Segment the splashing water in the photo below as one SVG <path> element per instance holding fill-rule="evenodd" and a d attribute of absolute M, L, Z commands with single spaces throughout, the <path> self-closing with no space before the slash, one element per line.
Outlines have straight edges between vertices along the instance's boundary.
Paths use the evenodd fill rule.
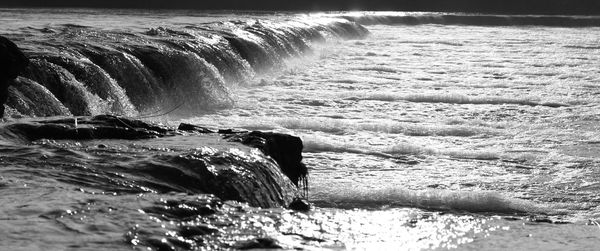
<path fill-rule="evenodd" d="M 156 151 L 177 155 L 182 148 L 195 147 L 193 139 L 142 146 L 122 141 L 92 142 L 44 141 L 22 146 L 0 140 L 0 180 L 4 209 L 0 217 L 0 246 L 9 249 L 24 248 L 131 249 L 233 249 L 263 245 L 282 248 L 372 250 L 401 248 L 407 250 L 459 248 L 466 250 L 544 249 L 557 248 L 571 250 L 593 249 L 598 242 L 599 168 L 598 64 L 597 39 L 600 32 L 598 17 L 491 16 L 438 13 L 331 13 L 309 14 L 151 12 L 118 10 L 109 15 L 92 10 L 0 10 L 0 30 L 17 43 L 33 61 L 11 90 L 8 108 L 10 116 L 88 115 L 106 113 L 145 117 L 167 124 L 189 122 L 211 127 L 277 131 L 301 136 L 304 142 L 304 161 L 310 170 L 310 200 L 317 206 L 307 214 L 276 208 L 258 208 L 205 195 L 165 192 L 142 184 L 127 173 L 90 166 L 139 167 L 141 162 L 154 167 L 155 176 L 182 166 L 156 157 Z M 154 187 L 182 187 L 174 182 L 164 181 Z M 195 167 L 190 164 L 183 169 L 188 176 Z"/>

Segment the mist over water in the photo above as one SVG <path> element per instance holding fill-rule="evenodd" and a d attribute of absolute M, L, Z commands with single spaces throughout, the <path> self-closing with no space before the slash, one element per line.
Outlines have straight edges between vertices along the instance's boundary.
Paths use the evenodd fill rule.
<path fill-rule="evenodd" d="M 304 161 L 310 172 L 309 200 L 318 207 L 307 214 L 226 204 L 222 217 L 201 223 L 228 226 L 205 241 L 214 247 L 223 247 L 248 237 L 238 229 L 276 238 L 287 247 L 370 250 L 400 246 L 413 250 L 457 247 L 462 249 L 545 248 L 584 249 L 596 246 L 600 180 L 598 97 L 600 17 L 491 16 L 438 13 L 331 13 L 309 14 L 277 13 L 221 13 L 117 11 L 109 16 L 90 10 L 39 10 L 0 10 L 0 31 L 15 41 L 32 60 L 32 65 L 19 80 L 23 84 L 14 90 L 12 116 L 89 115 L 108 113 L 138 117 L 173 125 L 185 122 L 216 128 L 235 128 L 284 132 L 302 137 L 304 144 Z M 7 231 L 5 247 L 20 234 L 45 236 L 38 241 L 62 245 L 52 234 L 53 224 L 34 232 L 28 225 L 37 211 L 55 210 L 66 233 L 74 229 L 93 239 L 89 247 L 101 249 L 124 248 L 111 240 L 127 236 L 130 245 L 147 238 L 166 236 L 186 222 L 164 223 L 138 210 L 163 203 L 163 198 L 186 201 L 206 200 L 183 194 L 112 195 L 101 188 L 83 194 L 76 182 L 63 183 L 27 169 L 33 164 L 10 162 L 11 158 L 3 160 L 2 184 L 10 184 L 3 218 L 18 212 L 21 184 L 30 186 L 25 199 L 37 208 L 0 223 L 7 226 L 21 223 L 16 231 Z M 3 144 L 1 151 L 14 159 L 29 155 L 43 158 L 35 151 L 51 146 L 43 156 L 69 156 L 57 162 L 75 159 L 84 163 L 103 154 L 69 142 L 41 142 L 25 149 Z M 46 114 L 26 109 L 26 102 L 47 104 Z M 139 149 L 124 143 L 123 147 L 109 150 L 126 155 Z M 119 214 L 104 213 L 102 208 L 118 205 Z M 68 195 L 67 202 L 38 199 Z M 45 97 L 36 102 L 31 93 Z M 126 218 L 136 224 L 123 223 Z"/>

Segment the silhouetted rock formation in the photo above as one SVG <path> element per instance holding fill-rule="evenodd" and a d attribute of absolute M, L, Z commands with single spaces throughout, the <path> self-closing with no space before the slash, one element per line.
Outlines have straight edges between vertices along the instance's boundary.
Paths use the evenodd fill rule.
<path fill-rule="evenodd" d="M 25 56 L 15 44 L 8 39 L 4 37 L 0 36 L 0 118 L 4 116 L 4 104 L 8 97 L 8 89 L 20 72 L 23 71 L 28 64 L 28 60 Z"/>
<path fill-rule="evenodd" d="M 58 119 L 47 119 L 4 124 L 0 128 L 0 140 L 26 144 L 38 140 L 79 140 L 77 144 L 69 146 L 67 150 L 84 151 L 88 154 L 104 154 L 105 149 L 111 150 L 113 140 L 132 140 L 131 143 L 143 147 L 145 154 L 138 158 L 134 149 L 126 164 L 104 165 L 91 162 L 84 165 L 93 170 L 101 170 L 116 169 L 115 172 L 129 174 L 129 177 L 122 177 L 124 185 L 130 182 L 135 184 L 111 189 L 126 192 L 139 193 L 149 189 L 159 192 L 176 192 L 213 194 L 223 200 L 234 200 L 248 203 L 253 206 L 268 207 L 289 206 L 301 196 L 297 186 L 300 180 L 306 181 L 307 169 L 301 161 L 302 141 L 297 137 L 277 133 L 222 130 L 217 133 L 209 129 L 193 125 L 183 124 L 177 129 L 150 124 L 142 121 L 107 115 Z M 155 145 L 162 145 L 160 139 L 174 136 L 189 137 L 194 143 L 189 149 L 180 147 L 155 149 Z M 110 187 L 100 181 L 94 181 L 90 186 L 103 189 Z M 228 143 L 223 147 L 221 138 L 242 144 Z M 86 143 L 86 140 L 103 140 L 102 143 Z M 127 150 L 118 150 L 119 154 L 128 155 Z M 257 147 L 264 155 L 252 150 Z M 198 150 L 207 146 L 209 150 Z M 235 145 L 239 145 L 237 149 L 231 150 Z"/>
<path fill-rule="evenodd" d="M 279 165 L 284 173 L 291 179 L 294 184 L 299 185 L 299 182 L 305 179 L 308 174 L 307 168 L 305 166 L 302 162 L 302 157 L 301 153 L 303 148 L 302 142 L 300 138 L 289 135 L 277 133 L 254 131 L 251 132 L 235 133 L 225 136 L 228 140 L 242 143 L 242 144 L 257 148 L 267 155 L 271 156 Z"/>
<path fill-rule="evenodd" d="M 311 206 L 309 202 L 304 199 L 296 198 L 293 202 L 288 205 L 288 208 L 293 210 L 305 212 L 310 210 L 311 208 Z"/>

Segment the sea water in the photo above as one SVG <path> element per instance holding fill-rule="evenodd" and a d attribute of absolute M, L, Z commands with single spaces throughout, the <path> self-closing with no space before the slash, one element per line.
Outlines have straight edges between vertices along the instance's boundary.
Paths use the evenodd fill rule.
<path fill-rule="evenodd" d="M 227 91 L 233 101 L 229 106 L 182 114 L 173 109 L 138 109 L 132 115 L 167 124 L 185 122 L 212 127 L 284 132 L 301 137 L 304 143 L 304 162 L 309 168 L 309 199 L 316 207 L 306 214 L 279 209 L 258 209 L 236 204 L 221 220 L 229 223 L 196 248 L 215 249 L 235 247 L 235 242 L 259 236 L 275 238 L 283 247 L 313 250 L 413 250 L 436 249 L 483 250 L 594 250 L 600 242 L 599 206 L 600 176 L 600 91 L 600 26 L 580 24 L 579 17 L 567 17 L 551 22 L 541 17 L 479 16 L 460 19 L 461 15 L 444 13 L 245 13 L 178 11 L 11 9 L 0 11 L 0 31 L 32 51 L 36 42 L 45 39 L 36 31 L 76 25 L 114 32 L 137 34 L 158 27 L 177 30 L 190 25 L 199 26 L 231 21 L 251 23 L 262 22 L 274 26 L 286 22 L 328 22 L 339 19 L 361 22 L 371 34 L 361 38 L 345 39 L 337 36 L 310 44 L 310 49 L 300 55 L 285 58 L 280 65 L 261 71 L 254 71 L 242 80 L 225 80 Z M 17 156 L 64 155 L 64 162 L 89 158 L 75 142 L 42 142 L 41 145 L 60 145 L 66 152 L 53 149 L 40 154 L 38 146 L 18 147 L 4 146 L 1 177 L 0 246 L 15 250 L 47 249 L 100 250 L 143 248 L 130 233 L 135 230 L 160 240 L 181 222 L 160 220 L 142 213 L 141 208 L 158 201 L 187 198 L 193 195 L 149 193 L 134 195 L 85 190 L 73 182 L 61 182 L 62 179 L 75 179 L 32 169 Z M 124 143 L 123 154 L 127 155 L 129 147 Z M 410 22 L 396 20 L 409 16 Z"/>

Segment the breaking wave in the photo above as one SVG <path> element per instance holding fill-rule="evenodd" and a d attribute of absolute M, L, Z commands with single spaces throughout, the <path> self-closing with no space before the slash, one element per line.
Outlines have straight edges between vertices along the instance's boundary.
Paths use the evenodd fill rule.
<path fill-rule="evenodd" d="M 496 192 L 476 191 L 456 191 L 429 189 L 425 190 L 412 190 L 400 188 L 365 188 L 361 189 L 336 189 L 336 191 L 320 191 L 314 195 L 313 201 L 317 204 L 325 206 L 346 207 L 378 207 L 385 206 L 408 207 L 414 207 L 432 210 L 445 210 L 464 211 L 476 213 L 504 213 L 508 214 L 515 213 L 552 213 L 559 214 L 560 210 L 549 208 L 543 206 L 529 201 L 506 197 Z"/>
<path fill-rule="evenodd" d="M 307 19 L 299 18 L 289 21 L 279 22 L 258 20 L 217 22 L 179 27 L 158 27 L 149 29 L 144 32 L 128 32 L 116 30 L 106 30 L 78 25 L 61 25 L 44 29 L 24 28 L 26 33 L 35 35 L 26 39 L 19 37 L 12 38 L 31 60 L 30 65 L 17 81 L 25 84 L 12 86 L 8 106 L 22 115 L 35 116 L 114 114 L 133 116 L 143 113 L 150 114 L 172 109 L 184 114 L 195 113 L 232 106 L 233 100 L 229 92 L 230 87 L 247 83 L 254 75 L 279 69 L 287 58 L 302 56 L 311 50 L 313 44 L 339 39 L 362 38 L 369 33 L 363 26 L 347 20 L 336 18 L 319 18 Z M 32 106 L 49 106 L 52 108 L 33 113 L 26 108 Z M 38 99 L 35 95 L 44 95 Z"/>

